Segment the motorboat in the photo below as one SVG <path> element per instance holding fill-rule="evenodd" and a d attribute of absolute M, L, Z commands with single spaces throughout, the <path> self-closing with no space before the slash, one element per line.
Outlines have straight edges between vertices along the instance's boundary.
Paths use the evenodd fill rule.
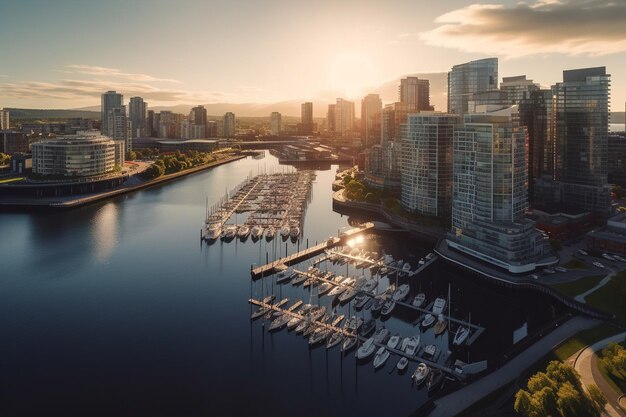
<path fill-rule="evenodd" d="M 295 273 L 294 271 L 290 269 L 285 269 L 287 270 L 281 271 L 277 274 L 276 284 L 281 284 L 289 281 L 294 277 Z"/>
<path fill-rule="evenodd" d="M 414 307 L 418 307 L 418 308 L 422 306 L 426 300 L 426 297 L 424 293 L 418 293 L 414 298 L 412 302 L 412 304 Z"/>
<path fill-rule="evenodd" d="M 356 330 L 360 328 L 363 323 L 363 319 L 361 317 L 353 316 L 348 319 L 344 325 L 344 329 L 354 332 L 356 332 Z"/>
<path fill-rule="evenodd" d="M 380 312 L 382 316 L 386 316 L 385 317 L 390 315 L 394 309 L 396 305 L 396 302 L 392 299 L 388 299 L 383 305 Z"/>
<path fill-rule="evenodd" d="M 266 307 L 261 306 L 251 315 L 251 319 L 255 319 L 259 318 L 265 314 L 269 309 Z M 275 295 L 271 295 L 266 297 L 261 301 L 266 305 L 270 303 L 275 299 Z"/>
<path fill-rule="evenodd" d="M 396 366 L 396 368 L 400 371 L 404 371 L 407 367 L 409 363 L 409 361 L 406 357 L 402 357 L 398 362 Z"/>
<path fill-rule="evenodd" d="M 341 332 L 334 332 L 327 340 L 326 345 L 326 349 L 330 349 L 335 346 L 342 342 L 343 336 Z"/>
<path fill-rule="evenodd" d="M 391 337 L 387 343 L 387 347 L 391 349 L 396 349 L 396 348 L 400 342 L 400 335 L 398 334 L 396 334 L 392 336 Z"/>
<path fill-rule="evenodd" d="M 270 226 L 266 229 L 265 234 L 266 241 L 270 241 L 275 237 L 276 231 L 276 230 L 274 226 Z"/>
<path fill-rule="evenodd" d="M 354 348 L 356 346 L 358 339 L 355 337 L 345 337 L 342 343 L 341 352 L 347 352 Z"/>
<path fill-rule="evenodd" d="M 251 229 L 251 236 L 253 240 L 258 240 L 263 237 L 264 229 L 262 226 L 258 225 L 254 225 Z"/>
<path fill-rule="evenodd" d="M 421 324 L 424 327 L 428 327 L 432 325 L 435 321 L 436 319 L 434 315 L 430 314 L 426 314 Z"/>
<path fill-rule="evenodd" d="M 374 279 L 367 279 L 361 287 L 361 291 L 365 292 L 370 293 L 378 286 L 378 280 Z"/>
<path fill-rule="evenodd" d="M 288 321 L 287 325 L 287 329 L 290 330 L 291 330 L 297 327 L 303 320 L 303 318 L 298 316 L 294 316 Z"/>
<path fill-rule="evenodd" d="M 414 372 L 411 377 L 417 386 L 419 386 L 425 382 L 427 378 L 430 371 L 430 368 L 425 364 L 424 363 L 420 363 Z"/>
<path fill-rule="evenodd" d="M 250 228 L 246 225 L 244 224 L 238 228 L 237 235 L 240 239 L 240 240 L 245 241 L 248 237 L 250 234 Z"/>
<path fill-rule="evenodd" d="M 443 298 L 439 297 L 435 299 L 432 309 L 432 312 L 436 315 L 442 314 L 444 311 L 446 304 L 446 300 Z"/>
<path fill-rule="evenodd" d="M 333 279 L 333 280 L 335 283 L 345 285 L 344 282 L 346 279 L 347 278 L 342 275 L 336 275 Z"/>
<path fill-rule="evenodd" d="M 381 277 L 387 275 L 389 271 L 387 267 L 386 266 L 382 266 L 378 271 L 378 273 Z"/>
<path fill-rule="evenodd" d="M 296 277 L 292 278 L 291 284 L 295 286 L 301 284 L 307 280 L 308 278 L 309 277 L 305 274 L 303 274 L 296 272 L 295 271 L 295 276 Z"/>
<path fill-rule="evenodd" d="M 283 314 L 273 320 L 271 324 L 270 323 L 269 331 L 279 330 L 286 326 L 289 321 L 290 321 L 291 317 L 291 316 L 287 314 Z"/>
<path fill-rule="evenodd" d="M 286 225 L 280 228 L 280 234 L 283 240 L 285 240 L 289 237 L 290 231 L 290 227 Z"/>
<path fill-rule="evenodd" d="M 410 338 L 406 345 L 405 352 L 408 356 L 412 357 L 416 355 L 419 347 L 420 338 L 419 335 L 418 336 L 414 336 Z"/>
<path fill-rule="evenodd" d="M 407 274 L 410 274 L 411 272 L 411 265 L 407 262 L 403 265 L 402 270 L 403 272 Z"/>
<path fill-rule="evenodd" d="M 459 346 L 463 344 L 467 339 L 470 333 L 468 328 L 466 327 L 460 327 L 457 331 L 454 337 L 453 342 L 454 345 Z"/>
<path fill-rule="evenodd" d="M 367 339 L 358 349 L 356 354 L 356 358 L 360 360 L 365 359 L 369 357 L 374 353 L 376 349 L 376 345 L 373 337 Z"/>
<path fill-rule="evenodd" d="M 313 307 L 309 313 L 308 314 L 312 319 L 313 320 L 319 320 L 323 317 L 326 312 L 326 307 L 321 306 L 319 307 Z"/>
<path fill-rule="evenodd" d="M 220 238 L 222 231 L 222 223 L 220 222 L 212 222 L 214 223 L 209 223 L 206 228 L 205 234 L 205 238 L 210 242 L 214 242 L 218 239 Z"/>
<path fill-rule="evenodd" d="M 438 316 L 438 320 L 434 327 L 434 332 L 436 336 L 442 334 L 445 330 L 447 326 L 447 322 L 444 317 L 442 313 Z"/>
<path fill-rule="evenodd" d="M 392 297 L 394 301 L 402 301 L 408 296 L 410 289 L 409 285 L 407 284 L 402 284 L 393 292 Z"/>
<path fill-rule="evenodd" d="M 315 330 L 312 334 L 309 339 L 309 346 L 313 346 L 324 341 L 327 338 L 330 331 L 328 329 L 321 327 L 319 327 L 315 329 Z"/>
<path fill-rule="evenodd" d="M 322 296 L 328 292 L 332 289 L 333 289 L 333 285 L 327 282 L 325 282 L 318 286 L 318 296 Z"/>
<path fill-rule="evenodd" d="M 381 296 L 374 297 L 374 301 L 372 305 L 371 310 L 373 313 L 380 312 L 383 307 L 385 303 L 385 298 Z"/>
<path fill-rule="evenodd" d="M 435 345 L 434 345 L 431 344 L 424 347 L 424 355 L 426 355 L 432 357 L 436 354 L 437 349 Z"/>
<path fill-rule="evenodd" d="M 332 297 L 340 294 L 346 290 L 347 288 L 343 286 L 339 285 L 336 285 L 328 294 L 328 296 Z"/>
<path fill-rule="evenodd" d="M 297 334 L 302 334 L 309 326 L 313 325 L 313 321 L 310 316 L 307 315 L 300 323 L 296 326 L 295 331 Z"/>
<path fill-rule="evenodd" d="M 367 322 L 363 323 L 358 332 L 360 336 L 367 337 L 373 333 L 376 329 L 376 321 L 374 320 L 368 320 Z"/>
<path fill-rule="evenodd" d="M 410 341 L 411 337 L 404 337 L 401 342 L 400 345 L 400 349 L 401 351 L 405 351 L 408 343 Z"/>
<path fill-rule="evenodd" d="M 356 279 L 353 277 L 347 277 L 342 281 L 342 285 L 347 286 L 354 286 Z"/>
<path fill-rule="evenodd" d="M 386 340 L 389 336 L 389 330 L 385 327 L 381 327 L 381 328 L 377 330 L 373 337 L 376 343 L 385 343 Z"/>
<path fill-rule="evenodd" d="M 353 288 L 349 288 L 341 294 L 338 298 L 341 303 L 346 303 L 348 302 L 357 295 L 357 290 Z"/>
<path fill-rule="evenodd" d="M 355 297 L 355 302 L 354 307 L 357 309 L 361 309 L 363 308 L 370 302 L 371 298 L 365 295 L 362 294 Z"/>
<path fill-rule="evenodd" d="M 385 347 L 380 347 L 376 353 L 373 363 L 375 369 L 377 369 L 383 366 L 386 362 L 390 356 L 390 354 Z"/>
<path fill-rule="evenodd" d="M 295 226 L 291 226 L 290 230 L 289 235 L 292 239 L 295 239 L 299 237 L 300 233 L 300 229 L 299 227 L 294 225 Z"/>
<path fill-rule="evenodd" d="M 428 377 L 427 386 L 428 392 L 431 393 L 440 387 L 443 382 L 444 378 L 444 375 L 442 371 L 438 370 L 433 370 Z"/>
<path fill-rule="evenodd" d="M 229 242 L 233 240 L 237 235 L 237 226 L 235 225 L 229 225 L 222 229 L 222 239 L 227 242 Z"/>

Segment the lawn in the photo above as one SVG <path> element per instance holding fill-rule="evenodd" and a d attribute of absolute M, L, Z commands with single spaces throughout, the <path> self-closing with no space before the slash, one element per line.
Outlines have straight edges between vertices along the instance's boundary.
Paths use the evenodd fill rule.
<path fill-rule="evenodd" d="M 605 379 L 613 388 L 617 392 L 623 395 L 626 391 L 626 379 L 625 375 L 621 374 L 610 373 L 600 361 L 598 361 L 598 368 Z"/>
<path fill-rule="evenodd" d="M 618 321 L 626 325 L 626 303 L 623 301 L 626 300 L 626 270 L 617 274 L 605 285 L 592 293 L 586 297 L 587 304 L 604 311 L 615 314 Z"/>
<path fill-rule="evenodd" d="M 597 285 L 604 277 L 604 275 L 597 275 L 591 276 L 583 277 L 575 281 L 564 283 L 551 285 L 556 289 L 563 294 L 572 297 L 572 298 L 580 294 L 581 294 Z"/>
<path fill-rule="evenodd" d="M 572 269 L 584 269 L 587 267 L 585 263 L 579 259 L 575 258 L 573 258 L 567 263 L 563 265 L 565 268 Z"/>

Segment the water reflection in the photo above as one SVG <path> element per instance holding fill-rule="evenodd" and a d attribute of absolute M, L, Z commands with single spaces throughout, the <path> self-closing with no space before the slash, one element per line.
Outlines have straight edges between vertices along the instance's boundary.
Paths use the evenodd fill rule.
<path fill-rule="evenodd" d="M 99 208 L 95 214 L 91 223 L 91 240 L 93 251 L 93 259 L 99 263 L 103 263 L 109 259 L 113 253 L 118 243 L 119 213 L 118 206 L 114 203 L 108 203 Z"/>

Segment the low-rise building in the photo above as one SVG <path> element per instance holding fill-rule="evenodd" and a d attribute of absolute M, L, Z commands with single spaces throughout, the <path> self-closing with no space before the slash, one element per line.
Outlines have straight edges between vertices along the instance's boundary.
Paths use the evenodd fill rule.
<path fill-rule="evenodd" d="M 626 255 L 626 213 L 621 213 L 612 217 L 607 220 L 607 225 L 597 230 L 590 232 L 587 236 L 587 246 L 589 250 L 600 252 L 606 252 L 615 254 Z"/>

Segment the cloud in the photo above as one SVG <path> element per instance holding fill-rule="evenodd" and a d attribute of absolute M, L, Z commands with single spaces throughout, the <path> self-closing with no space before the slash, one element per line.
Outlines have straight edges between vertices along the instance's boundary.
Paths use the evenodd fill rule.
<path fill-rule="evenodd" d="M 120 69 L 96 66 L 74 64 L 65 66 L 66 70 L 62 70 L 59 72 L 82 74 L 96 76 L 100 76 L 124 79 L 141 82 L 158 82 L 181 83 L 180 81 L 174 79 L 158 78 L 147 74 L 135 73 L 127 73 L 120 70 Z"/>
<path fill-rule="evenodd" d="M 455 10 L 440 16 L 434 21 L 440 25 L 433 30 L 419 34 L 420 39 L 431 45 L 459 49 L 467 52 L 504 55 L 509 58 L 513 58 L 537 54 L 559 53 L 563 54 L 597 56 L 618 53 L 626 51 L 626 38 L 623 31 L 626 26 L 626 2 L 622 0 L 617 1 L 601 0 L 531 0 L 508 7 L 498 4 L 475 4 Z"/>
<path fill-rule="evenodd" d="M 415 36 L 417 35 L 414 33 L 402 33 L 400 34 L 399 34 L 393 39 L 387 41 L 388 44 L 393 45 L 400 43 L 402 41 Z"/>

